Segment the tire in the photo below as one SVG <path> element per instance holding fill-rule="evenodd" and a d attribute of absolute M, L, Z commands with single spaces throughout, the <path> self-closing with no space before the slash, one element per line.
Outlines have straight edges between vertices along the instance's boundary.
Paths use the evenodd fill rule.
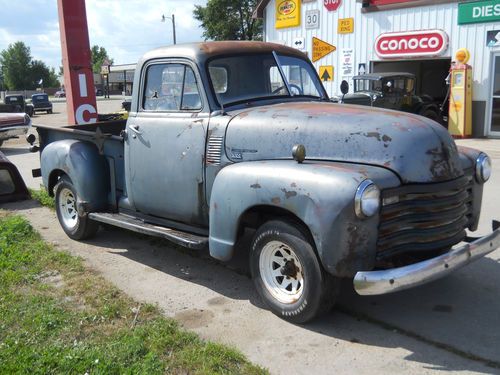
<path fill-rule="evenodd" d="M 426 110 L 424 110 L 421 114 L 421 116 L 428 118 L 437 122 L 439 117 L 438 115 L 435 111 L 428 109 Z"/>
<path fill-rule="evenodd" d="M 305 323 L 326 312 L 330 311 L 334 304 L 339 290 L 339 282 L 332 276 L 324 271 L 315 252 L 313 245 L 298 225 L 288 222 L 273 220 L 262 225 L 254 235 L 250 252 L 250 267 L 254 284 L 260 296 L 273 313 L 292 323 Z"/>
<path fill-rule="evenodd" d="M 53 112 L 53 110 L 47 110 L 47 114 L 52 114 Z"/>
<path fill-rule="evenodd" d="M 81 215 L 77 212 L 76 205 L 78 197 L 75 189 L 69 177 L 63 176 L 55 186 L 55 201 L 57 217 L 62 228 L 69 237 L 75 240 L 81 240 L 89 238 L 95 235 L 99 227 L 98 223 L 88 218 L 88 214 Z"/>

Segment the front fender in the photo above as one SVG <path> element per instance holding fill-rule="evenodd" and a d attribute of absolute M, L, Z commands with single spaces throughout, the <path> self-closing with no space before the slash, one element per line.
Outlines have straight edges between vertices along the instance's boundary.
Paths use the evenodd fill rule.
<path fill-rule="evenodd" d="M 241 217 L 247 210 L 257 206 L 265 206 L 278 207 L 289 212 L 307 225 L 312 235 L 322 264 L 330 273 L 340 276 L 352 276 L 356 272 L 363 269 L 370 269 L 374 264 L 378 222 L 378 216 L 363 220 L 356 217 L 354 210 L 354 197 L 359 184 L 366 179 L 372 179 L 381 189 L 399 186 L 400 182 L 396 175 L 387 169 L 346 163 L 324 162 L 307 162 L 299 164 L 291 160 L 275 160 L 237 163 L 224 168 L 216 177 L 212 190 L 210 201 L 210 233 L 209 242 L 211 256 L 225 261 L 231 258 Z"/>
<path fill-rule="evenodd" d="M 59 140 L 51 143 L 44 148 L 41 154 L 41 169 L 43 184 L 50 193 L 54 183 L 54 177 L 62 172 L 69 176 L 77 192 L 79 199 L 79 203 L 84 203 L 87 211 L 98 211 L 106 208 L 109 189 L 110 184 L 109 179 L 109 169 L 105 157 L 99 154 L 96 146 L 89 142 L 74 140 Z"/>

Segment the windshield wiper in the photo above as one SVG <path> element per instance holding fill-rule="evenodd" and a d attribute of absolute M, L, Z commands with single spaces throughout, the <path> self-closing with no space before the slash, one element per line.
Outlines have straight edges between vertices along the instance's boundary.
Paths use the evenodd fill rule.
<path fill-rule="evenodd" d="M 294 95 L 292 91 L 289 83 L 285 75 L 281 64 L 279 60 L 279 58 L 275 51 L 272 51 L 272 54 L 274 58 L 281 76 L 289 94 L 289 96 L 293 97 Z"/>

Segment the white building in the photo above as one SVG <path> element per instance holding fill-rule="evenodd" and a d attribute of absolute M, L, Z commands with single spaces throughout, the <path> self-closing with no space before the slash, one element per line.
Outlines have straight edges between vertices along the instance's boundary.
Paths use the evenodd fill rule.
<path fill-rule="evenodd" d="M 255 16 L 264 19 L 264 40 L 298 47 L 312 57 L 314 37 L 333 46 L 337 49 L 314 62 L 315 67 L 321 72 L 333 65 L 333 80 L 324 82 L 329 95 L 338 95 L 341 81 L 364 72 L 413 72 L 417 78 L 417 94 L 428 94 L 438 101 L 445 98 L 447 90 L 445 82 L 453 58 L 458 49 L 467 48 L 472 56 L 469 63 L 473 68 L 473 136 L 500 137 L 500 0 L 463 1 L 441 0 L 262 0 L 256 8 Z"/>

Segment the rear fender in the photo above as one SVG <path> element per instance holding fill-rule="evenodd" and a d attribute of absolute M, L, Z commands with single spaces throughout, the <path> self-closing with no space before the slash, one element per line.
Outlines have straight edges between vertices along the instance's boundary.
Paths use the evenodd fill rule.
<path fill-rule="evenodd" d="M 319 163 L 307 162 L 299 164 L 291 160 L 244 162 L 231 165 L 221 170 L 215 179 L 210 199 L 210 232 L 209 243 L 211 256 L 221 260 L 227 260 L 232 257 L 241 219 L 245 212 L 255 207 L 276 207 L 286 211 L 307 225 L 313 238 L 315 246 L 322 264 L 331 273 L 338 276 L 354 274 L 355 270 L 370 269 L 374 262 L 378 222 L 378 216 L 363 220 L 356 217 L 354 209 L 354 197 L 359 184 L 366 179 L 372 179 L 381 189 L 392 186 L 399 186 L 399 179 L 391 172 L 386 169 L 345 163 L 323 162 Z"/>
<path fill-rule="evenodd" d="M 77 192 L 79 199 L 79 207 L 84 207 L 85 211 L 95 211 L 107 208 L 109 187 L 109 169 L 105 157 L 99 154 L 97 147 L 92 143 L 83 141 L 73 140 L 60 140 L 48 144 L 43 150 L 41 154 L 41 170 L 43 183 L 49 193 L 53 194 L 53 189 L 58 177 L 62 174 L 68 175 L 72 182 Z"/>

